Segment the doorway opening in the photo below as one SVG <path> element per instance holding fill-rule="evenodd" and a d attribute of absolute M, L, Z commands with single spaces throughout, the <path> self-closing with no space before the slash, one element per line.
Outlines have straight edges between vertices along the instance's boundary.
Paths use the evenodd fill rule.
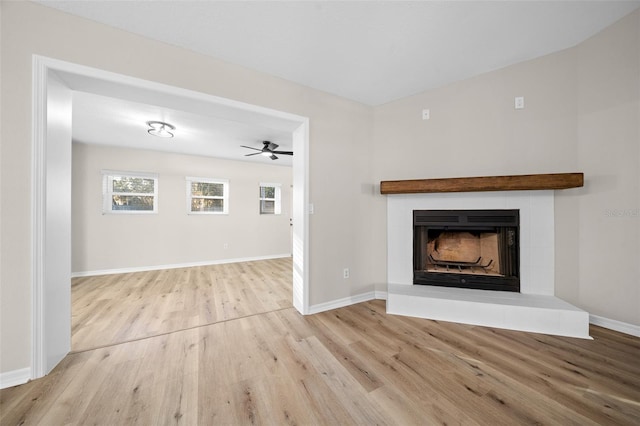
<path fill-rule="evenodd" d="M 33 271 L 32 278 L 32 379 L 46 375 L 70 351 L 70 294 L 71 266 L 69 261 L 71 250 L 71 224 L 70 203 L 53 201 L 69 199 L 71 188 L 71 135 L 70 130 L 72 106 L 70 93 L 74 90 L 125 98 L 134 101 L 140 101 L 151 95 L 165 104 L 197 109 L 222 118 L 250 121 L 273 125 L 289 126 L 293 143 L 293 187 L 293 306 L 302 314 L 308 313 L 308 222 L 304 212 L 308 201 L 308 159 L 309 119 L 301 116 L 176 87 L 34 55 L 33 68 L 33 107 L 32 218 Z"/>

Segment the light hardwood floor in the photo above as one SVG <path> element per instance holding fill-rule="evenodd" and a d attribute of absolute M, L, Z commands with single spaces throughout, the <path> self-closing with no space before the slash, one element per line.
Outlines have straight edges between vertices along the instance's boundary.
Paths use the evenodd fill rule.
<path fill-rule="evenodd" d="M 81 278 L 73 278 L 72 283 L 72 351 L 81 351 L 214 323 L 292 306 L 292 290 L 291 286 L 292 264 L 291 257 L 270 260 L 236 263 Z"/>
<path fill-rule="evenodd" d="M 561 425 L 638 425 L 640 418 L 640 339 L 592 326 L 593 341 L 549 336 L 386 315 L 384 301 L 371 301 L 310 316 L 300 316 L 292 307 L 278 307 L 270 311 L 237 316 L 214 323 L 68 355 L 49 376 L 24 385 L 0 391 L 0 425 L 28 424 L 59 425 L 63 424 L 146 425 L 325 424 L 329 425 L 368 424 L 426 425 L 439 424 L 498 425 L 540 424 Z M 246 268 L 263 274 L 265 268 Z"/>

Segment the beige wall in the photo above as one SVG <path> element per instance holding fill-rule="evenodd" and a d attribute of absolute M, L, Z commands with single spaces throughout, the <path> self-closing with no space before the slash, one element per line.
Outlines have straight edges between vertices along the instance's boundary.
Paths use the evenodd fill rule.
<path fill-rule="evenodd" d="M 31 120 L 31 61 L 33 53 L 310 117 L 310 197 L 316 212 L 310 216 L 310 299 L 312 305 L 384 288 L 386 273 L 385 198 L 376 194 L 379 180 L 474 175 L 584 171 L 587 177 L 587 187 L 556 193 L 556 276 L 559 295 L 595 314 L 640 325 L 638 278 L 638 232 L 639 217 L 606 218 L 604 209 L 639 209 L 638 94 L 639 11 L 578 47 L 417 95 L 374 109 L 260 73 L 28 3 L 1 2 L 1 39 L 2 69 L 1 168 L 0 316 L 0 373 L 29 366 L 31 254 L 30 226 Z M 598 255 L 602 253 L 606 261 L 626 262 L 627 266 L 605 273 Z M 517 112 L 513 108 L 513 96 L 525 96 L 526 108 Z M 432 120 L 421 121 L 421 109 L 430 107 Z M 342 268 L 351 267 L 351 279 L 342 280 Z"/>
<path fill-rule="evenodd" d="M 585 188 L 556 191 L 556 294 L 594 314 L 640 326 L 639 244 L 640 218 L 639 88 L 640 78 L 639 53 L 640 10 L 574 48 L 529 61 L 407 98 L 376 108 L 374 118 L 373 180 L 379 180 L 581 171 L 585 173 Z M 374 211 L 377 228 L 384 226 L 386 217 L 384 197 L 377 197 Z M 514 110 L 515 96 L 525 96 L 525 110 Z M 386 246 L 379 240 L 374 256 L 384 258 Z M 431 119 L 425 122 L 421 119 L 422 108 L 430 108 Z M 623 212 L 623 217 L 608 217 L 611 211 Z"/>
<path fill-rule="evenodd" d="M 291 254 L 291 232 L 290 228 L 292 169 L 288 167 L 167 153 L 73 143 L 72 231 L 72 272 L 80 272 L 201 262 Z M 102 170 L 111 170 L 158 173 L 158 213 L 149 215 L 102 214 Z M 229 179 L 229 215 L 189 215 L 186 208 L 186 176 Z M 282 214 L 278 215 L 259 215 L 258 190 L 260 182 L 281 183 Z"/>
<path fill-rule="evenodd" d="M 31 55 L 36 54 L 280 110 L 310 118 L 310 196 L 316 212 L 310 218 L 310 305 L 342 298 L 372 290 L 372 277 L 368 268 L 372 262 L 369 239 L 370 219 L 363 213 L 373 195 L 370 183 L 368 156 L 362 154 L 370 147 L 372 109 L 363 105 L 208 57 L 65 14 L 29 2 L 1 2 L 1 43 L 2 162 L 0 168 L 2 187 L 1 206 L 15 206 L 11 210 L 3 209 L 1 220 L 0 323 L 0 373 L 30 367 L 30 349 L 31 224 L 30 217 L 31 153 Z M 351 278 L 345 281 L 341 275 L 344 267 L 351 267 Z"/>
<path fill-rule="evenodd" d="M 593 314 L 640 325 L 640 10 L 577 47 L 577 124 L 578 136 L 577 153 L 578 165 L 588 178 L 588 185 L 577 199 L 577 212 L 578 236 L 567 248 L 579 252 L 577 287 L 572 297 L 583 308 Z"/>

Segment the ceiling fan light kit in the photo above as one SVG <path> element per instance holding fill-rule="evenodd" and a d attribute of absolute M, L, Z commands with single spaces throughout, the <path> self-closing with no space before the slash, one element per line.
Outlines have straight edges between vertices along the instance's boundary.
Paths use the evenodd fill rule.
<path fill-rule="evenodd" d="M 147 121 L 146 124 L 150 127 L 148 133 L 154 136 L 165 138 L 171 138 L 175 136 L 171 131 L 175 131 L 175 126 L 165 122 L 157 121 Z"/>
<path fill-rule="evenodd" d="M 271 160 L 277 160 L 278 158 L 276 154 L 281 155 L 293 155 L 293 151 L 276 151 L 279 145 L 268 141 L 263 141 L 263 148 L 261 149 L 242 145 L 241 147 L 251 149 L 259 152 L 247 154 L 244 156 L 262 155 L 271 158 Z"/>

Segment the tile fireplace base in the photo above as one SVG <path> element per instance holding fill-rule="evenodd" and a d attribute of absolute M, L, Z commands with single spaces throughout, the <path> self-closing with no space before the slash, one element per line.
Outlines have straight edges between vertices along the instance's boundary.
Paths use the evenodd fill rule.
<path fill-rule="evenodd" d="M 554 296 L 533 294 L 416 285 L 388 284 L 387 305 L 387 313 L 436 320 L 563 336 L 589 339 L 589 317 L 588 313 Z"/>

